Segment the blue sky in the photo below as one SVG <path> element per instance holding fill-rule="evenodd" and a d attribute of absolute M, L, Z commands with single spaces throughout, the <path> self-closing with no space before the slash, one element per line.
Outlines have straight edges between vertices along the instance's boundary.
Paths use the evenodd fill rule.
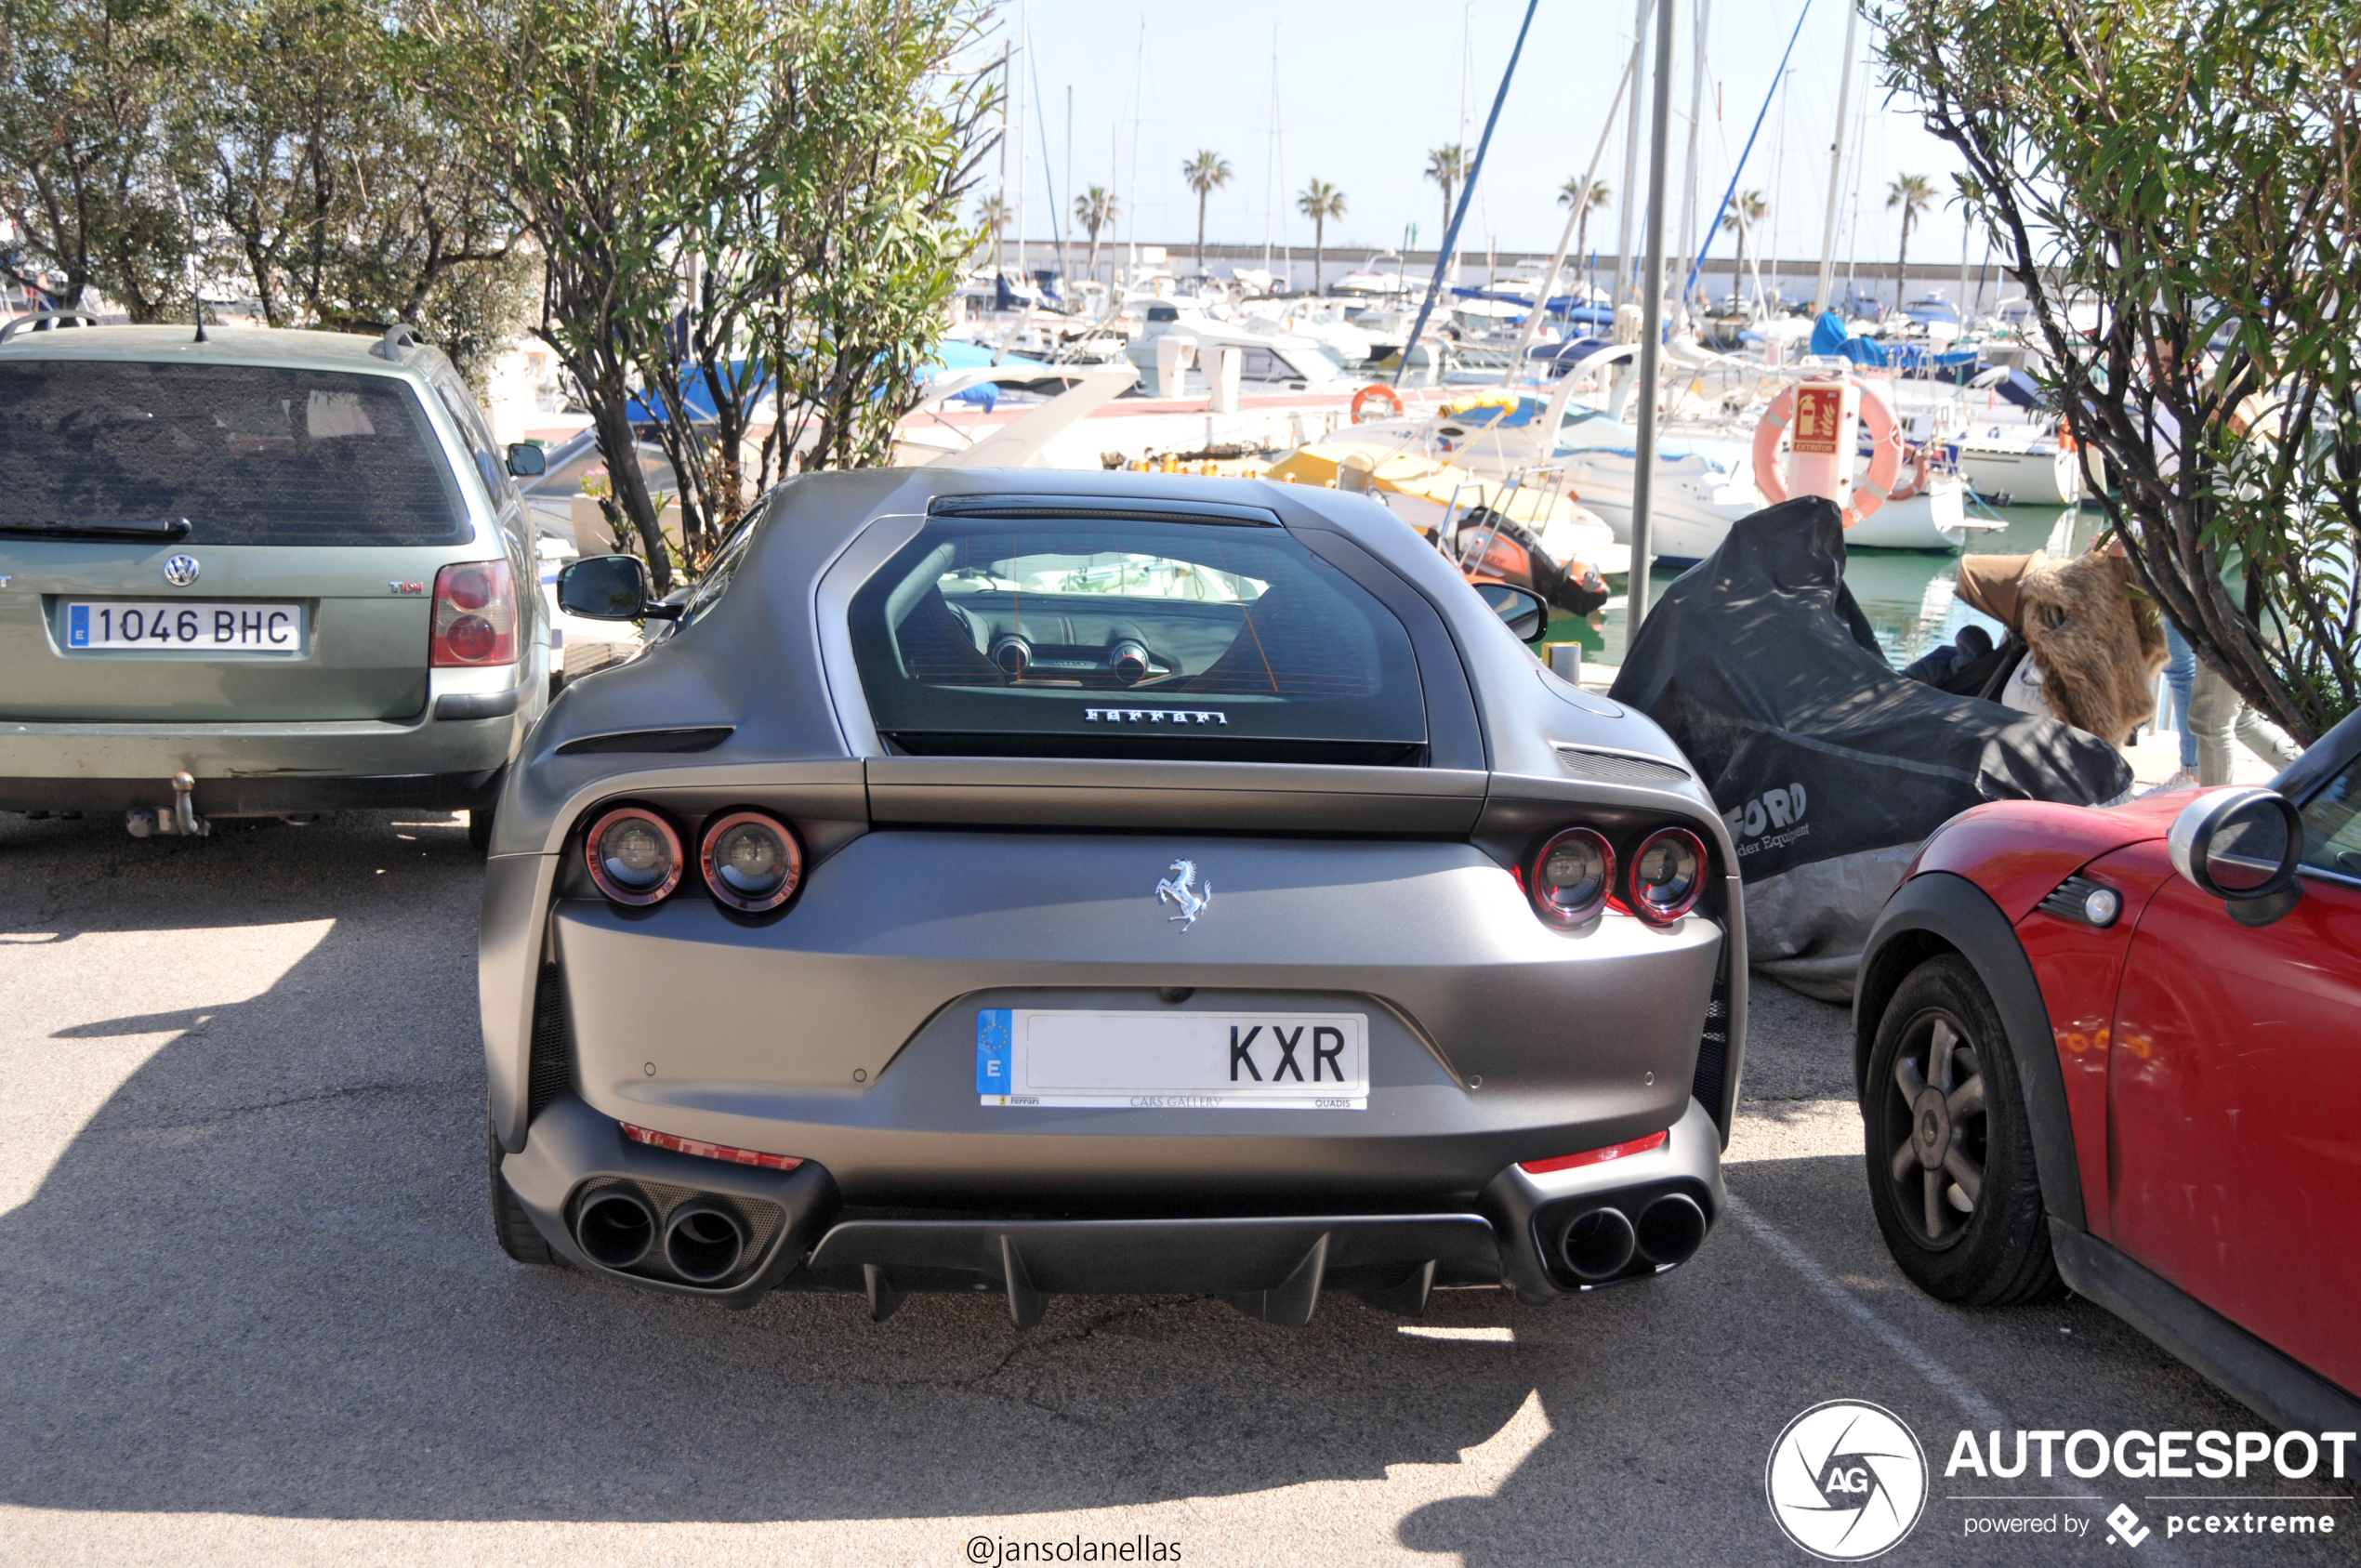
<path fill-rule="evenodd" d="M 1032 117 L 1027 233 L 1047 240 L 1049 187 L 1070 207 L 1073 187 L 1112 183 L 1141 241 L 1185 244 L 1194 235 L 1195 207 L 1179 167 L 1200 146 L 1223 152 L 1235 174 L 1208 204 L 1207 239 L 1260 244 L 1269 231 L 1308 250 L 1312 225 L 1292 211 L 1292 194 L 1315 176 L 1345 190 L 1350 216 L 1328 228 L 1332 253 L 1397 244 L 1411 221 L 1430 246 L 1440 231 L 1440 191 L 1421 177 L 1428 149 L 1462 138 L 1472 151 L 1523 12 L 1522 0 L 1299 0 L 1287 6 L 1210 0 L 1145 8 L 1111 0 L 1004 0 L 994 49 L 1029 19 L 1040 114 Z M 1634 0 L 1541 0 L 1460 247 L 1481 253 L 1486 222 L 1500 249 L 1547 250 L 1564 217 L 1554 192 L 1589 162 L 1628 50 Z M 1774 102 L 1742 183 L 1772 200 L 1768 239 L 1779 254 L 1817 256 L 1845 24 L 1843 0 L 1811 0 L 1781 104 Z M 1900 219 L 1884 206 L 1886 186 L 1901 171 L 1930 176 L 1943 198 L 1913 229 L 1913 260 L 1958 261 L 1963 227 L 1948 202 L 1959 158 L 1866 72 L 1856 74 L 1852 114 L 1863 156 L 1858 231 L 1862 259 L 1893 259 Z M 1717 203 L 1767 93 L 1803 0 L 1713 0 L 1699 148 L 1700 204 Z M 1673 103 L 1675 220 L 1691 81 L 1689 32 L 1695 0 L 1674 0 L 1682 25 Z M 1621 195 L 1624 114 L 1619 112 L 1601 178 Z M 1270 177 L 1274 27 L 1282 172 Z M 1617 218 L 1613 207 L 1592 217 L 1592 246 L 1612 248 Z M 1853 217 L 1849 172 L 1837 256 L 1847 255 Z M 1132 97 L 1144 28 L 1144 63 L 1138 72 L 1136 195 Z M 996 155 L 984 170 L 985 190 L 1000 183 Z M 1009 152 L 1008 190 L 1017 187 L 1014 150 Z"/>

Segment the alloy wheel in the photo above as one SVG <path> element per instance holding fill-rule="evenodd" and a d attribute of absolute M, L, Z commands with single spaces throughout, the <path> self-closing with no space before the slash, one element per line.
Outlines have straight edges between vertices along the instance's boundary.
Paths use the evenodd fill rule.
<path fill-rule="evenodd" d="M 1920 1247 L 1943 1251 L 1959 1243 L 1972 1219 L 1984 1182 L 1988 1146 L 1988 1117 L 1983 1065 L 1977 1045 L 1958 1019 L 1946 1011 L 1932 1009 L 1914 1020 L 1895 1054 L 1884 1099 L 1886 1129 L 1892 1153 L 1887 1165 L 1896 1212 Z"/>

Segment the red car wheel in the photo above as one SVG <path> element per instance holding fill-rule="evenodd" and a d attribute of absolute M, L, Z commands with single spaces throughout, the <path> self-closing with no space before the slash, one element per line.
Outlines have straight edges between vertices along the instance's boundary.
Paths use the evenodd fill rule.
<path fill-rule="evenodd" d="M 1870 1056 L 1865 1108 L 1866 1154 L 1873 1207 L 1890 1251 L 1906 1275 L 1940 1299 L 1981 1306 L 2017 1303 L 2052 1293 L 2060 1285 L 2049 1242 L 2022 1091 L 1998 1012 L 1966 959 L 1948 954 L 1922 964 L 1905 980 L 1886 1009 Z"/>

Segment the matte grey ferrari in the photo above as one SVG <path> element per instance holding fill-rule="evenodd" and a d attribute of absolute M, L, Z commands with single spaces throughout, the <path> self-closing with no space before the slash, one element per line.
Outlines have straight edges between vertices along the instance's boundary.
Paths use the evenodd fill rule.
<path fill-rule="evenodd" d="M 1724 823 L 1686 761 L 1649 718 L 1553 676 L 1526 647 L 1547 610 L 1523 589 L 1475 581 L 1370 497 L 1264 481 L 1115 473 L 884 469 L 800 477 L 765 498 L 682 602 L 651 604 L 636 560 L 599 557 L 569 567 L 560 597 L 573 613 L 647 620 L 647 652 L 564 690 L 511 767 L 488 859 L 480 957 L 495 1223 L 509 1256 L 739 1307 L 777 1287 L 861 1291 L 880 1318 L 914 1291 L 997 1291 L 1021 1327 L 1056 1293 L 1214 1293 L 1265 1322 L 1303 1324 L 1326 1290 L 1414 1315 L 1439 1287 L 1503 1286 L 1531 1303 L 1654 1276 L 1692 1258 L 1726 1205 L 1719 1168 L 1741 1069 L 1746 969 L 1737 865 Z"/>

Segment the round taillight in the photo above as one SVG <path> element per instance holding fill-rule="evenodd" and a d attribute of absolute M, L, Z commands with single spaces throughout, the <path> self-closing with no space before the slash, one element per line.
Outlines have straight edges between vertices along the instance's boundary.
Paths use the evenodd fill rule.
<path fill-rule="evenodd" d="M 1145 679 L 1150 672 L 1150 662 L 1144 646 L 1135 640 L 1127 639 L 1117 643 L 1111 651 L 1110 665 L 1116 680 L 1123 685 L 1133 685 Z"/>
<path fill-rule="evenodd" d="M 608 812 L 594 824 L 585 840 L 588 868 L 594 883 L 611 901 L 628 905 L 651 905 L 671 893 L 683 873 L 683 853 L 678 834 L 665 819 L 643 808 L 627 807 Z"/>
<path fill-rule="evenodd" d="M 800 882 L 803 867 L 802 852 L 796 835 L 786 825 L 763 812 L 737 811 L 718 817 L 706 829 L 702 843 L 701 866 L 708 887 L 719 901 L 741 911 L 760 912 L 777 908 L 792 897 Z"/>
<path fill-rule="evenodd" d="M 1613 882 L 1616 863 L 1613 849 L 1604 837 L 1592 829 L 1576 827 L 1561 832 L 1547 842 L 1533 862 L 1532 897 L 1537 909 L 1545 919 L 1562 927 L 1573 927 L 1587 921 L 1603 908 Z"/>
<path fill-rule="evenodd" d="M 1629 901 L 1633 912 L 1652 923 L 1668 924 L 1683 916 L 1694 907 L 1704 888 L 1706 855 L 1701 840 L 1694 834 L 1682 828 L 1664 828 L 1645 838 L 1632 862 Z"/>
<path fill-rule="evenodd" d="M 495 591 L 492 573 L 481 566 L 463 566 L 445 573 L 440 584 L 442 597 L 458 609 L 469 611 L 483 609 L 491 600 Z"/>
<path fill-rule="evenodd" d="M 499 635 L 487 618 L 476 613 L 459 615 L 445 630 L 443 641 L 452 653 L 461 659 L 472 662 L 484 660 L 495 652 Z"/>

